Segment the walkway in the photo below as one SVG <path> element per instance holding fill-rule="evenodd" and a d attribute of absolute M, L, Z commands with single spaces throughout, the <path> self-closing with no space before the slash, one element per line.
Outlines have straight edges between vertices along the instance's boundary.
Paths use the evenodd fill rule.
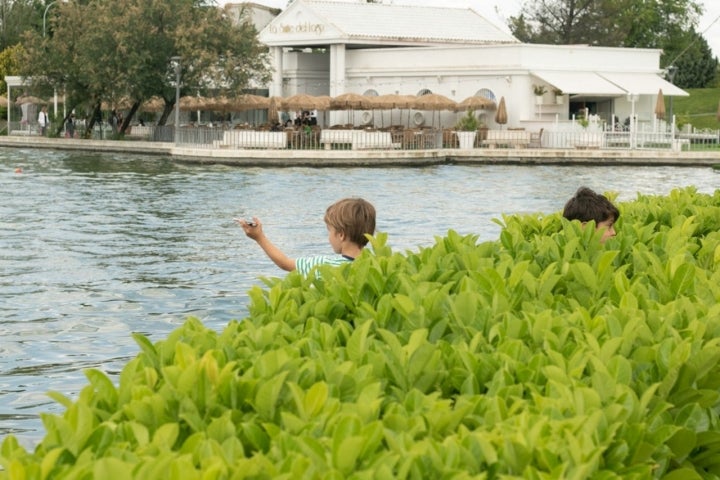
<path fill-rule="evenodd" d="M 701 152 L 676 152 L 665 150 L 588 150 L 566 149 L 443 149 L 421 150 L 283 150 L 239 149 L 204 149 L 176 147 L 171 143 L 164 143 L 140 141 L 111 141 L 56 138 L 0 136 L 0 147 L 30 148 L 107 153 L 121 153 L 168 156 L 179 162 L 209 164 L 221 164 L 239 166 L 310 166 L 314 167 L 397 166 L 420 166 L 446 164 L 519 164 L 556 165 L 560 164 L 629 165 L 642 165 L 705 166 L 720 165 L 720 155 L 717 151 Z"/>

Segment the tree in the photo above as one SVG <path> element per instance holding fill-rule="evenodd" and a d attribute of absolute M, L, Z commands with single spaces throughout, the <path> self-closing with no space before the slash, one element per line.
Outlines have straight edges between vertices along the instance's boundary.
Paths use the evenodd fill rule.
<path fill-rule="evenodd" d="M 673 65 L 677 68 L 677 72 L 672 82 L 682 88 L 705 88 L 709 86 L 714 86 L 717 77 L 718 59 L 714 57 L 706 39 L 693 30 L 687 36 L 687 41 L 682 49 L 677 46 L 667 48 L 663 53 L 662 60 L 663 65 Z"/>
<path fill-rule="evenodd" d="M 113 104 L 126 97 L 134 105 L 123 126 L 127 126 L 141 102 L 157 94 L 165 100 L 165 110 L 160 123 L 164 123 L 175 102 L 174 72 L 171 57 L 181 56 L 183 65 L 182 95 L 208 92 L 237 93 L 253 82 L 265 82 L 268 78 L 267 52 L 258 40 L 253 25 L 245 24 L 235 27 L 222 11 L 203 0 L 98 0 L 91 2 L 77 1 L 58 5 L 58 11 L 52 18 L 53 35 L 43 38 L 33 31 L 24 36 L 27 52 L 24 75 L 33 77 L 36 84 L 65 88 L 73 106 L 86 105 L 94 110 L 90 123 L 96 118 L 103 100 Z"/>
<path fill-rule="evenodd" d="M 521 15 L 509 18 L 509 26 L 513 34 L 522 41 L 532 43 L 565 44 L 581 43 L 602 46 L 655 48 L 662 48 L 667 44 L 677 40 L 677 36 L 689 30 L 697 24 L 701 8 L 695 0 L 536 0 L 524 2 Z"/>
<path fill-rule="evenodd" d="M 553 44 L 586 44 L 600 46 L 639 48 L 653 48 L 663 50 L 661 65 L 665 67 L 673 63 L 679 68 L 675 83 L 686 88 L 706 86 L 713 83 L 718 63 L 711 53 L 706 41 L 695 31 L 702 9 L 696 0 L 537 0 L 525 2 L 520 16 L 509 18 L 509 27 L 514 35 L 523 42 Z"/>
<path fill-rule="evenodd" d="M 20 42 L 23 32 L 32 29 L 38 29 L 41 23 L 45 5 L 36 0 L 0 0 L 0 51 L 5 49 Z"/>
<path fill-rule="evenodd" d="M 0 54 L 0 92 L 5 92 L 7 89 L 7 85 L 4 79 L 5 76 L 18 75 L 20 71 L 20 60 L 24 53 L 23 48 L 20 44 L 14 45 L 16 46 L 5 48 Z"/>

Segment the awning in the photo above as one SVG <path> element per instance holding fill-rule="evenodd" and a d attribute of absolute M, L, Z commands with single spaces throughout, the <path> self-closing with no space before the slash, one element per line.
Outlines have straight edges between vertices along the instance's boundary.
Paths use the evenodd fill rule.
<path fill-rule="evenodd" d="M 532 71 L 533 75 L 546 82 L 566 94 L 576 95 L 580 94 L 584 95 L 601 96 L 618 96 L 625 95 L 627 92 L 620 87 L 597 74 L 593 72 L 548 71 Z M 654 93 L 658 93 L 656 88 Z"/>
<path fill-rule="evenodd" d="M 688 93 L 653 73 L 613 73 L 599 72 L 599 75 L 621 88 L 626 92 L 630 94 L 657 94 L 660 89 L 662 89 L 664 96 L 689 96 Z"/>

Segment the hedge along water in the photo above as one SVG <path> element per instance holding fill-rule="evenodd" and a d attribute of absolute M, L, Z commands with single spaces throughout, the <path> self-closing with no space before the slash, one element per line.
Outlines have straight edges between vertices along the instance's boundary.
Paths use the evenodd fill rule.
<path fill-rule="evenodd" d="M 477 234 L 481 240 L 497 239 L 501 229 L 490 220 L 506 213 L 557 212 L 580 184 L 602 191 L 617 191 L 621 200 L 634 199 L 636 192 L 665 194 L 674 188 L 695 184 L 700 191 L 711 192 L 720 178 L 705 168 L 532 167 L 500 166 L 469 167 L 312 169 L 308 168 L 239 169 L 220 166 L 183 166 L 159 158 L 74 154 L 34 150 L 0 150 L 0 223 L 2 321 L 0 328 L 0 437 L 14 431 L 24 444 L 31 445 L 42 436 L 38 413 L 60 409 L 45 393 L 52 389 L 71 397 L 87 382 L 81 371 L 94 366 L 114 376 L 139 349 L 130 334 L 136 331 L 158 341 L 193 314 L 215 331 L 221 331 L 230 319 L 247 316 L 248 291 L 263 276 L 283 276 L 232 222 L 232 216 L 257 216 L 263 219 L 268 235 L 291 255 L 329 252 L 322 217 L 328 204 L 344 196 L 361 196 L 373 202 L 379 211 L 378 230 L 388 233 L 388 244 L 400 251 L 430 245 L 451 228 L 462 234 Z"/>

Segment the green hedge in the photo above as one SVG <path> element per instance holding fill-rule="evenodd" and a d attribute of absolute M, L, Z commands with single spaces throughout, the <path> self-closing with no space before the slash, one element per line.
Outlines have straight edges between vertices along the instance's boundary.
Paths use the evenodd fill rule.
<path fill-rule="evenodd" d="M 52 393 L 67 409 L 63 415 L 43 415 L 46 435 L 34 452 L 26 452 L 11 435 L 2 443 L 0 478 L 23 479 L 309 479 L 482 478 L 573 479 L 720 478 L 720 432 L 718 428 L 720 373 L 720 191 L 708 196 L 686 188 L 664 197 L 644 196 L 622 204 L 617 236 L 601 246 L 597 232 L 563 220 L 558 214 L 503 217 L 499 241 L 479 243 L 476 237 L 449 232 L 430 247 L 408 252 L 392 252 L 382 233 L 356 262 L 339 268 L 323 268 L 321 278 L 305 279 L 294 273 L 251 291 L 250 317 L 231 323 L 219 334 L 193 319 L 156 344 L 137 334 L 140 353 L 124 367 L 116 386 L 99 370 L 87 371 L 88 384 L 74 401 Z"/>

